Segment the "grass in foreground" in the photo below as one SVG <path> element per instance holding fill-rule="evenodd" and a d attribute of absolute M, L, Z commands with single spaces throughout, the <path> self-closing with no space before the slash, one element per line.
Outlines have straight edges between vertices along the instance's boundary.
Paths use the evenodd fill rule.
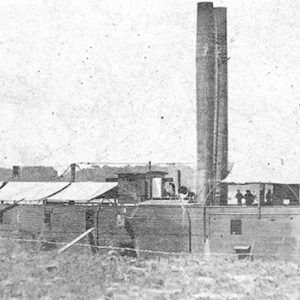
<path fill-rule="evenodd" d="M 115 257 L 104 255 L 77 254 L 72 251 L 56 258 L 47 253 L 30 253 L 18 245 L 11 243 L 1 247 L 0 264 L 0 299 L 144 299 L 296 299 L 300 299 L 300 267 L 295 263 L 252 261 L 240 261 L 230 258 L 226 259 L 216 258 L 205 259 L 191 256 L 149 259 L 138 259 Z"/>

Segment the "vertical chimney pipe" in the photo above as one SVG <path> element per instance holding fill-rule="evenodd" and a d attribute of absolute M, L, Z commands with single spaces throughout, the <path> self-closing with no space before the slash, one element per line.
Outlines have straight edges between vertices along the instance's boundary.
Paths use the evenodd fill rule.
<path fill-rule="evenodd" d="M 210 187 L 213 177 L 213 146 L 214 124 L 215 81 L 216 64 L 215 51 L 215 38 L 214 15 L 214 10 L 212 2 L 199 2 L 197 9 L 197 37 L 196 60 L 196 81 L 197 103 L 197 173 L 196 177 L 197 183 L 197 202 L 200 203 L 205 204 L 210 195 Z"/>
<path fill-rule="evenodd" d="M 217 119 L 215 131 L 216 137 L 215 142 L 216 140 L 215 177 L 215 202 L 222 205 L 227 204 L 227 185 L 220 182 L 228 175 L 228 72 L 227 63 L 228 59 L 227 54 L 227 9 L 222 7 L 214 8 L 215 24 L 216 47 L 217 67 L 216 65 L 217 72 L 216 81 L 217 79 L 216 104 L 215 102 L 216 111 L 215 115 Z"/>

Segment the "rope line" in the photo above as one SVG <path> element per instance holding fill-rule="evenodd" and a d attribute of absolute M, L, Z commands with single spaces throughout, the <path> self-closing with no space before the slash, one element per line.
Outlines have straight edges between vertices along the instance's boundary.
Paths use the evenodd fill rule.
<path fill-rule="evenodd" d="M 148 162 L 143 163 L 141 162 L 111 162 L 99 161 L 97 162 L 78 162 L 75 164 L 82 165 L 122 165 L 137 165 L 148 166 Z M 194 162 L 151 162 L 152 166 L 155 165 L 192 165 L 196 166 L 197 163 L 196 162 L 192 163 Z"/>
<path fill-rule="evenodd" d="M 209 252 L 208 254 L 198 253 L 193 254 L 186 252 L 177 252 L 167 251 L 153 250 L 133 248 L 124 247 L 106 246 L 99 246 L 87 244 L 80 243 L 76 243 L 74 246 L 86 247 L 89 248 L 91 247 L 104 250 L 121 250 L 119 251 L 125 250 L 144 253 L 159 254 L 167 255 L 182 256 L 199 256 L 199 254 L 203 256 L 217 256 L 236 257 L 240 255 L 256 256 L 265 257 L 265 256 L 280 257 L 284 258 L 289 257 L 293 257 L 300 258 L 300 254 L 288 254 L 284 255 L 280 253 L 258 253 L 254 252 L 246 253 L 236 253 L 214 252 Z M 37 243 L 41 243 L 57 245 L 64 246 L 70 242 L 57 242 L 42 240 L 31 239 L 11 238 L 0 237 L 0 240 L 5 240 L 23 242 Z"/>

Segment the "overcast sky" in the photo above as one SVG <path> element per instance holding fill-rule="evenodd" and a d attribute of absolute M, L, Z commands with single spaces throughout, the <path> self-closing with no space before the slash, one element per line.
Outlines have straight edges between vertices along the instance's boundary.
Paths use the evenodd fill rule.
<path fill-rule="evenodd" d="M 0 94 L 1 98 L 0 121 L 0 165 L 55 165 L 65 166 L 72 162 L 89 161 L 142 162 L 150 160 L 157 162 L 196 162 L 196 100 L 195 85 L 196 1 L 178 0 L 156 0 L 142 1 L 112 0 L 9 1 L 0 0 Z M 229 161 L 268 162 L 272 160 L 297 161 L 300 156 L 300 81 L 300 2 L 289 0 L 266 1 L 257 0 L 214 1 L 215 6 L 226 6 L 228 11 L 229 83 Z"/>

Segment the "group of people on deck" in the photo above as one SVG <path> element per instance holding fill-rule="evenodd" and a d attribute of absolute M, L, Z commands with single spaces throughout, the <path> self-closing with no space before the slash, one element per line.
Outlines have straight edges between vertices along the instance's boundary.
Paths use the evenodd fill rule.
<path fill-rule="evenodd" d="M 246 192 L 244 195 L 239 191 L 241 190 L 237 190 L 235 197 L 237 199 L 237 203 L 238 205 L 242 205 L 242 199 L 245 199 L 245 202 L 246 206 L 250 206 L 253 205 L 254 201 L 254 200 L 256 197 L 256 196 L 252 194 L 250 190 L 246 190 Z M 269 188 L 265 196 L 266 202 L 264 200 L 264 195 L 260 195 L 261 199 L 261 204 L 270 205 L 272 204 L 272 200 L 273 196 L 271 191 Z"/>

